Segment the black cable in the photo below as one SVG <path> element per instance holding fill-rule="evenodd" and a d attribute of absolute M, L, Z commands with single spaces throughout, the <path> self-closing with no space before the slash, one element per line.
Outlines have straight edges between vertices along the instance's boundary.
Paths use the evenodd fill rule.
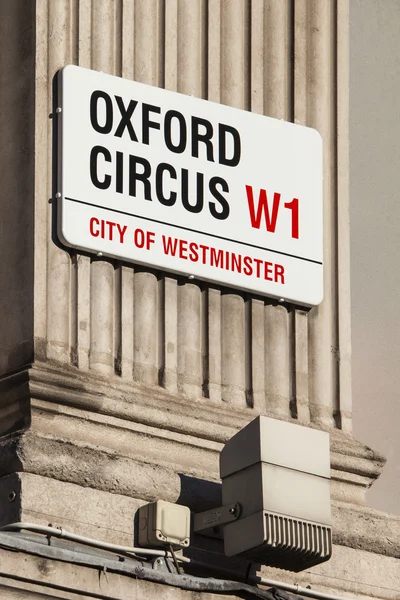
<path fill-rule="evenodd" d="M 182 572 L 177 560 L 172 544 L 169 544 L 169 549 L 173 559 L 174 564 L 178 574 L 182 574 Z"/>
<path fill-rule="evenodd" d="M 239 592 L 244 592 L 251 596 L 264 600 L 299 600 L 299 597 L 275 588 L 265 590 L 248 584 L 234 581 L 214 579 L 215 578 L 202 578 L 184 574 L 179 575 L 168 573 L 163 573 L 143 567 L 137 567 L 134 574 L 137 578 L 167 585 L 191 591 L 230 594 L 235 594 Z"/>

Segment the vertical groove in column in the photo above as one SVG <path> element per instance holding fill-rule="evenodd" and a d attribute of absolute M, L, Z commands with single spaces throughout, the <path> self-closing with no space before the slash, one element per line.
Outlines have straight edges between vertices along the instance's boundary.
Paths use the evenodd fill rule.
<path fill-rule="evenodd" d="M 251 353 L 252 359 L 251 363 L 252 367 L 252 395 L 253 407 L 259 412 L 265 412 L 266 408 L 265 385 L 265 337 L 264 314 L 264 301 L 253 299 L 251 301 Z"/>
<path fill-rule="evenodd" d="M 51 156 L 49 144 L 51 139 L 52 122 L 48 118 L 51 107 L 49 96 L 52 78 L 49 61 L 48 1 L 42 1 L 36 5 L 36 39 L 42 40 L 42 44 L 36 49 L 35 109 L 36 113 L 35 124 L 35 165 L 36 169 L 35 184 L 35 198 L 42 201 L 35 201 L 34 214 L 34 245 L 35 251 L 34 270 L 34 297 L 35 301 L 34 318 L 35 358 L 45 359 L 47 349 L 47 313 L 48 296 L 47 291 L 48 269 L 47 261 L 48 245 L 49 213 L 51 209 L 46 200 L 51 197 L 51 184 L 49 180 L 49 157 Z"/>
<path fill-rule="evenodd" d="M 222 400 L 242 407 L 246 406 L 245 373 L 245 312 L 244 301 L 241 296 L 233 294 L 223 294 L 222 298 L 221 321 L 221 338 L 222 372 L 221 376 L 222 386 Z"/>
<path fill-rule="evenodd" d="M 90 273 L 90 257 L 77 254 L 75 267 L 76 273 L 76 298 L 75 309 L 76 331 L 76 343 L 77 365 L 82 370 L 89 369 L 90 339 L 91 318 L 90 309 L 91 304 L 90 287 L 91 276 Z M 75 9 L 76 11 L 75 21 L 77 32 L 76 51 L 76 63 L 80 66 L 87 68 L 91 68 L 91 0 L 77 0 Z"/>
<path fill-rule="evenodd" d="M 91 274 L 91 346 L 89 358 L 90 368 L 105 374 L 110 374 L 114 372 L 114 290 L 113 284 L 114 278 L 114 268 L 110 261 L 92 261 Z M 91 7 L 91 68 L 113 74 L 115 70 L 115 3 L 110 0 L 97 0 Z"/>
<path fill-rule="evenodd" d="M 264 40 L 264 0 L 251 0 L 251 7 L 250 23 L 251 31 L 250 53 L 251 59 L 250 70 L 251 76 L 251 108 L 252 112 L 263 114 L 264 110 L 264 73 L 265 69 L 264 60 L 264 47 L 267 43 L 267 40 Z"/>
<path fill-rule="evenodd" d="M 207 292 L 207 332 L 208 336 L 207 353 L 207 371 L 208 381 L 207 379 L 208 396 L 210 400 L 217 401 L 221 401 L 221 333 L 222 329 L 221 316 L 221 291 L 210 287 Z"/>
<path fill-rule="evenodd" d="M 208 327 L 208 289 L 203 285 L 201 289 L 201 295 L 200 300 L 201 304 L 200 309 L 201 339 L 201 364 L 202 386 L 202 395 L 207 398 L 209 398 L 209 377 L 208 364 L 209 348 Z"/>
<path fill-rule="evenodd" d="M 264 114 L 279 119 L 290 120 L 292 116 L 292 22 L 291 0 L 270 0 L 264 4 L 264 46 L 263 50 L 265 79 L 264 80 Z"/>
<path fill-rule="evenodd" d="M 114 46 L 114 74 L 121 77 L 122 75 L 123 45 L 123 15 L 122 15 L 124 0 L 114 0 L 114 40 L 113 38 Z"/>
<path fill-rule="evenodd" d="M 339 367 L 340 363 L 339 332 L 339 303 L 338 296 L 339 292 L 338 273 L 338 180 L 339 176 L 338 167 L 338 145 L 337 141 L 338 127 L 338 82 L 337 78 L 338 26 L 338 11 L 337 6 L 338 0 L 334 0 L 330 5 L 331 13 L 331 42 L 330 46 L 332 75 L 331 98 L 331 117 L 332 121 L 331 130 L 330 149 L 331 153 L 330 170 L 332 175 L 331 188 L 331 225 L 332 247 L 331 251 L 332 307 L 331 321 L 332 335 L 332 375 L 333 385 L 332 396 L 333 416 L 334 424 L 339 428 L 341 427 Z"/>
<path fill-rule="evenodd" d="M 71 292 L 70 327 L 70 361 L 73 366 L 79 367 L 78 352 L 78 323 L 77 321 L 78 315 L 78 257 L 77 253 L 71 253 L 71 280 L 70 284 Z"/>
<path fill-rule="evenodd" d="M 157 286 L 157 277 L 152 273 L 140 270 L 135 270 L 134 279 L 134 365 L 133 372 L 134 380 L 140 383 L 150 384 L 154 385 L 158 383 L 158 316 L 159 312 Z"/>
<path fill-rule="evenodd" d="M 303 125 L 307 124 L 307 72 L 308 56 L 306 43 L 306 29 L 308 16 L 307 5 L 307 0 L 293 1 L 293 7 L 294 46 L 293 51 L 294 64 L 293 83 L 293 121 Z M 309 365 L 308 346 L 309 342 L 308 337 L 308 314 L 300 310 L 295 310 L 294 323 L 296 340 L 295 345 L 295 371 L 296 409 L 299 420 L 310 421 L 309 393 L 310 389 L 309 378 Z"/>
<path fill-rule="evenodd" d="M 165 52 L 164 75 L 164 84 L 166 89 L 176 91 L 177 89 L 177 72 L 178 68 L 177 64 L 178 56 L 178 0 L 169 0 L 165 3 L 164 28 Z"/>
<path fill-rule="evenodd" d="M 78 5 L 78 65 L 87 68 L 91 68 L 92 42 L 91 38 L 92 36 L 92 27 L 91 23 L 92 19 L 92 9 L 91 4 L 92 0 L 79 0 Z"/>
<path fill-rule="evenodd" d="M 265 364 L 264 360 L 265 350 L 264 301 L 256 299 L 250 299 L 250 325 L 251 329 L 250 340 L 251 364 L 251 399 L 253 407 L 259 412 L 263 413 L 266 409 L 265 392 Z M 264 43 L 264 0 L 252 0 L 250 20 L 251 34 L 250 51 L 251 61 L 250 65 L 251 81 L 251 92 L 250 105 L 253 112 L 264 114 Z"/>
<path fill-rule="evenodd" d="M 336 187 L 336 166 L 334 158 L 334 148 L 336 133 L 335 107 L 332 101 L 332 90 L 336 87 L 334 64 L 335 42 L 333 13 L 334 7 L 331 0 L 301 0 L 295 2 L 295 121 L 317 128 L 323 137 L 324 165 L 324 300 L 320 306 L 312 309 L 309 314 L 309 397 L 311 418 L 313 422 L 329 427 L 334 426 L 333 414 L 335 410 L 336 398 L 336 364 L 337 358 L 336 337 L 334 332 L 336 315 L 335 300 L 335 239 L 336 219 L 334 214 Z"/>
<path fill-rule="evenodd" d="M 159 290 L 157 278 L 154 272 L 147 272 L 141 268 L 134 272 L 134 370 L 134 380 L 155 386 L 159 381 L 159 342 L 158 338 L 161 303 L 158 298 Z M 134 64 L 133 75 L 135 80 L 147 84 L 159 86 L 163 83 L 163 64 L 164 57 L 162 45 L 164 24 L 163 3 L 156 0 L 135 0 L 134 7 Z"/>
<path fill-rule="evenodd" d="M 80 0 L 71 0 L 71 64 L 78 64 L 79 56 L 79 6 Z"/>
<path fill-rule="evenodd" d="M 222 330 L 221 307 L 221 294 L 220 290 L 209 287 L 207 291 L 207 299 L 206 303 L 207 309 L 207 340 L 206 344 L 207 348 L 206 365 L 205 369 L 207 378 L 206 382 L 207 394 L 210 400 L 220 402 L 222 397 L 221 383 L 222 371 L 222 349 L 221 342 Z M 206 82 L 206 99 L 216 102 L 220 102 L 220 74 L 221 30 L 220 25 L 221 9 L 220 0 L 208 0 L 205 6 L 206 38 L 204 42 L 207 47 L 207 54 L 205 68 L 207 73 Z"/>
<path fill-rule="evenodd" d="M 199 287 L 194 284 L 181 284 L 178 289 L 178 387 L 179 391 L 193 398 L 201 397 L 202 393 L 202 359 L 201 336 L 201 293 Z"/>
<path fill-rule="evenodd" d="M 91 292 L 90 333 L 91 335 L 89 360 L 90 368 L 105 375 L 113 373 L 114 369 L 113 344 L 113 309 L 112 311 L 114 270 L 111 264 L 104 261 L 94 260 L 91 265 Z"/>
<path fill-rule="evenodd" d="M 78 321 L 79 317 L 78 313 L 79 305 L 79 255 L 75 252 L 70 252 L 70 259 L 71 263 L 70 270 L 70 298 L 69 317 L 70 339 L 70 361 L 74 366 L 79 367 L 79 325 Z M 65 64 L 71 63 L 76 64 L 79 57 L 79 0 L 70 0 L 69 19 L 69 26 L 68 39 L 70 46 L 69 60 Z"/>
<path fill-rule="evenodd" d="M 297 386 L 296 381 L 296 345 L 297 341 L 296 336 L 296 312 L 295 307 L 292 306 L 288 308 L 288 334 L 289 356 L 289 371 L 290 369 L 289 378 L 289 411 L 292 418 L 298 418 L 296 391 Z"/>
<path fill-rule="evenodd" d="M 120 266 L 120 321 L 119 325 L 120 329 L 120 373 L 123 378 L 128 380 L 133 378 L 134 350 L 134 275 L 133 266 Z M 133 79 L 134 75 L 134 2 L 131 0 L 122 0 L 121 7 L 121 21 L 120 25 L 121 47 L 120 55 L 121 57 L 121 76 L 128 79 Z"/>
<path fill-rule="evenodd" d="M 126 289 L 124 289 L 124 282 L 120 263 L 116 263 L 114 270 L 114 291 L 113 314 L 113 346 L 114 372 L 118 375 L 122 375 L 122 341 L 123 334 L 122 311 L 122 298 L 123 292 L 126 297 Z M 122 76 L 124 55 L 123 42 L 123 36 L 124 32 L 123 19 L 124 0 L 114 0 L 114 32 L 113 36 L 114 58 L 114 64 L 113 71 L 115 75 Z"/>
<path fill-rule="evenodd" d="M 121 377 L 128 379 L 132 379 L 133 375 L 134 351 L 134 325 L 133 321 L 134 309 L 134 275 L 132 267 L 122 266 L 121 269 Z"/>
<path fill-rule="evenodd" d="M 206 45 L 205 32 L 206 34 L 206 25 L 204 15 L 204 0 L 178 0 L 178 74 L 177 83 L 179 92 L 193 95 L 200 98 L 205 96 L 205 89 L 206 71 L 205 67 L 206 55 L 205 49 Z"/>
<path fill-rule="evenodd" d="M 307 312 L 300 310 L 294 310 L 294 327 L 295 345 L 294 349 L 295 359 L 295 410 L 297 414 L 297 418 L 305 423 L 309 423 L 310 419 L 310 413 L 308 387 L 308 321 Z"/>
<path fill-rule="evenodd" d="M 293 102 L 294 122 L 303 125 L 307 125 L 307 85 L 309 50 L 307 43 L 308 0 L 297 0 L 294 5 L 294 72 L 293 76 L 294 84 L 294 95 Z"/>
<path fill-rule="evenodd" d="M 264 76 L 263 111 L 266 115 L 280 119 L 289 120 L 292 115 L 292 13 L 290 0 L 271 0 L 264 4 L 263 27 L 263 50 Z M 291 340 L 290 319 L 285 307 L 269 305 L 265 307 L 266 326 L 265 331 L 265 360 L 266 368 L 265 381 L 267 406 L 270 411 L 283 416 L 290 416 L 290 404 L 292 393 L 292 382 L 294 367 L 290 350 L 292 344 Z"/>
<path fill-rule="evenodd" d="M 232 0 L 228 2 L 222 2 L 220 6 L 221 28 L 220 63 L 220 102 L 239 108 L 249 108 L 249 43 L 249 2 L 241 0 Z M 222 328 L 221 332 L 222 378 L 222 399 L 240 406 L 246 406 L 246 386 L 245 375 L 246 351 L 250 352 L 245 343 L 245 310 L 243 297 L 235 294 L 224 294 L 221 299 L 222 304 L 221 313 Z"/>
<path fill-rule="evenodd" d="M 245 371 L 245 398 L 247 406 L 253 408 L 254 404 L 253 391 L 253 365 L 252 342 L 253 337 L 252 324 L 252 301 L 249 295 L 246 293 L 244 305 L 244 329 L 245 359 L 245 363 L 244 367 Z"/>
<path fill-rule="evenodd" d="M 161 43 L 164 25 L 162 21 L 162 3 L 158 0 L 135 0 L 134 25 L 134 76 L 135 80 L 152 85 L 158 86 L 162 84 L 163 76 L 163 68 L 162 63 L 164 59 Z"/>
<path fill-rule="evenodd" d="M 340 370 L 339 375 L 340 408 L 341 428 L 351 434 L 352 428 L 352 397 L 351 374 L 351 354 L 350 267 L 350 251 L 349 194 L 349 125 L 348 120 L 349 108 L 349 0 L 338 0 L 337 19 L 337 121 L 338 133 L 337 137 L 338 205 L 338 313 Z"/>
<path fill-rule="evenodd" d="M 207 98 L 212 101 L 216 102 L 220 102 L 221 96 L 221 73 L 220 69 L 221 59 L 221 0 L 208 0 L 207 25 L 207 46 L 208 50 L 207 63 L 207 70 L 208 74 L 207 81 Z"/>
<path fill-rule="evenodd" d="M 248 86 L 249 57 L 248 36 L 248 14 L 249 4 L 248 0 L 231 0 L 228 2 L 222 2 L 220 10 L 221 16 L 221 66 L 220 71 L 221 85 L 220 96 L 222 104 L 228 104 L 237 108 L 245 109 L 249 107 Z"/>
<path fill-rule="evenodd" d="M 80 369 L 89 369 L 90 340 L 91 314 L 90 315 L 91 297 L 90 282 L 91 278 L 90 273 L 90 260 L 87 256 L 78 255 L 76 264 L 77 274 L 77 345 L 78 365 Z"/>
<path fill-rule="evenodd" d="M 163 294 L 161 299 L 163 330 L 161 368 L 162 366 L 162 384 L 169 392 L 176 393 L 178 389 L 178 351 L 179 347 L 178 336 L 178 286 L 176 278 L 164 276 L 163 287 Z M 164 15 L 164 85 L 166 89 L 176 91 L 178 84 L 178 0 L 169 0 L 165 2 Z"/>
<path fill-rule="evenodd" d="M 268 411 L 278 416 L 287 417 L 291 416 L 290 407 L 291 378 L 289 359 L 289 343 L 288 320 L 288 313 L 285 307 L 281 306 L 265 305 L 265 357 L 266 405 Z"/>
<path fill-rule="evenodd" d="M 113 308 L 113 333 L 114 331 L 113 340 L 113 348 L 114 370 L 117 375 L 122 375 L 122 294 L 122 268 L 118 262 L 114 269 L 113 286 L 114 297 Z"/>
<path fill-rule="evenodd" d="M 193 397 L 201 397 L 203 393 L 203 364 L 202 355 L 201 290 L 199 286 L 187 283 L 178 286 L 178 386 L 181 391 Z M 178 0 L 177 9 L 178 36 L 177 41 L 177 91 L 199 97 L 205 96 L 205 29 L 203 0 Z M 189 196 L 195 195 L 196 191 L 193 185 L 194 181 L 189 179 Z M 193 219 L 193 224 L 196 217 L 188 213 L 188 219 Z"/>
<path fill-rule="evenodd" d="M 122 46 L 121 51 L 121 76 L 128 79 L 133 79 L 134 75 L 134 2 L 131 0 L 122 0 L 121 15 L 121 42 Z"/>
<path fill-rule="evenodd" d="M 163 386 L 168 390 L 174 393 L 178 388 L 178 377 L 177 377 L 178 363 L 178 292 L 176 279 L 165 276 L 164 281 L 163 308 L 163 321 L 164 327 L 163 342 L 163 358 L 162 362 L 163 366 Z"/>
<path fill-rule="evenodd" d="M 110 74 L 114 74 L 114 38 L 115 32 L 114 11 L 115 5 L 113 0 L 92 0 L 91 9 L 91 65 L 94 70 L 102 70 Z"/>
<path fill-rule="evenodd" d="M 55 245 L 52 240 L 51 232 L 52 226 L 52 211 L 49 210 L 47 257 L 47 296 L 52 300 L 47 305 L 47 359 L 69 363 L 70 359 L 70 271 L 71 267 L 69 254 Z M 49 31 L 48 44 L 48 115 L 51 111 L 52 105 L 52 80 L 56 71 L 72 61 L 71 46 L 71 1 L 63 2 L 49 2 L 48 7 Z M 48 165 L 52 165 L 52 128 L 50 123 L 48 130 L 48 138 L 47 142 L 48 154 Z M 48 167 L 48 197 L 51 197 L 52 181 L 52 170 Z"/>
<path fill-rule="evenodd" d="M 206 303 L 206 316 L 207 320 L 206 327 L 207 336 L 206 343 L 206 358 L 205 371 L 206 377 L 205 386 L 210 400 L 220 402 L 222 397 L 222 342 L 221 291 L 210 286 L 207 290 Z M 209 101 L 220 102 L 221 94 L 221 27 L 220 23 L 221 15 L 221 5 L 220 0 L 207 0 L 204 4 L 205 35 L 204 44 L 208 50 L 204 62 L 204 68 L 206 72 L 205 83 L 205 96 Z"/>

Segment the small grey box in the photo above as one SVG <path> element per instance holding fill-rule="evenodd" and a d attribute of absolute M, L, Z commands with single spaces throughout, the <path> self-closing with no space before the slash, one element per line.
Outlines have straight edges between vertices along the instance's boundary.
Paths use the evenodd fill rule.
<path fill-rule="evenodd" d="M 143 547 L 154 547 L 171 545 L 176 548 L 188 547 L 190 542 L 190 511 L 188 507 L 159 500 L 159 501 L 142 506 L 138 511 L 139 523 L 139 533 L 138 537 L 139 545 Z"/>

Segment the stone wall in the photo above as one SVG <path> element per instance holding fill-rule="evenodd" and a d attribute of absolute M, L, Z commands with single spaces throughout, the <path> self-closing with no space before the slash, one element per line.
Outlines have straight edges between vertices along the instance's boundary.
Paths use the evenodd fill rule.
<path fill-rule="evenodd" d="M 1 124 L 10 140 L 2 156 L 7 185 L 1 192 L 0 218 L 7 218 L 11 193 L 22 216 L 29 248 L 17 262 L 13 258 L 21 240 L 13 234 L 14 218 L 0 244 L 9 259 L 9 273 L 1 282 L 6 317 L 1 324 L 4 341 L 0 349 L 0 445 L 0 524 L 21 520 L 61 526 L 81 534 L 125 544 L 134 543 L 134 512 L 143 502 L 161 499 L 187 504 L 193 510 L 204 510 L 221 502 L 217 456 L 224 442 L 259 413 L 327 429 L 331 432 L 335 554 L 332 560 L 295 578 L 331 590 L 351 590 L 362 597 L 395 598 L 400 521 L 365 507 L 365 491 L 379 475 L 385 459 L 351 438 L 351 409 L 348 224 L 348 2 L 344 0 L 35 0 L 25 12 L 26 2 L 16 0 L 0 3 L 0 48 L 7 60 L 0 64 L 1 81 L 17 79 L 24 91 L 23 99 L 9 88 L 0 108 Z M 52 99 L 53 79 L 58 70 L 71 63 L 318 128 L 324 142 L 324 232 L 325 300 L 310 311 L 262 298 L 64 249 L 54 240 Z M 188 552 L 206 562 L 227 564 L 218 541 L 210 545 L 198 538 Z M 379 577 L 384 569 L 391 576 L 389 592 L 381 589 Z M 265 569 L 266 573 L 292 582 L 292 574 Z M 30 585 L 37 580 L 37 565 L 31 561 Z M 48 584 L 52 565 L 47 565 L 41 576 Z M 11 106 L 17 106 L 26 117 L 26 127 Z M 245 569 L 242 563 L 228 561 L 230 568 Z"/>
<path fill-rule="evenodd" d="M 350 430 L 351 424 L 347 163 L 347 2 L 323 0 L 317 2 L 280 0 L 262 1 L 147 0 L 38 0 L 36 17 L 35 162 L 35 312 L 34 317 L 35 357 L 115 378 L 161 387 L 193 399 L 204 398 L 287 418 L 293 416 L 307 422 Z M 278 306 L 268 300 L 113 261 L 99 259 L 61 249 L 52 241 L 50 199 L 52 195 L 52 167 L 51 163 L 52 123 L 48 116 L 52 110 L 52 81 L 57 70 L 71 63 L 318 128 L 324 139 L 324 191 L 325 301 L 309 312 L 289 306 Z"/>

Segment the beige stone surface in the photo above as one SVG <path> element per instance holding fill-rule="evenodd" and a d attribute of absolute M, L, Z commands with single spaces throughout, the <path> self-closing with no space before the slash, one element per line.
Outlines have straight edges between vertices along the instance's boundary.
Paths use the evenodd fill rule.
<path fill-rule="evenodd" d="M 60 526 L 80 534 L 124 544 L 135 543 L 134 516 L 141 503 L 160 499 L 183 503 L 198 511 L 220 504 L 218 455 L 223 443 L 259 413 L 330 430 L 331 438 L 332 487 L 335 553 L 331 561 L 299 576 L 265 569 L 265 575 L 367 598 L 399 598 L 400 519 L 367 508 L 364 493 L 380 474 L 385 459 L 351 437 L 348 217 L 348 57 L 348 0 L 207 0 L 38 0 L 30 3 L 6 0 L 0 3 L 1 84 L 0 123 L 6 142 L 1 156 L 3 177 L 0 212 L 6 233 L 1 237 L 3 318 L 0 327 L 0 480 L 0 522 L 29 521 Z M 61 247 L 54 238 L 54 205 L 49 203 L 56 190 L 52 160 L 53 128 L 53 77 L 69 62 L 314 127 L 322 133 L 324 148 L 324 228 L 325 300 L 311 311 L 119 262 L 94 258 Z M 82 597 L 198 599 L 199 595 L 70 564 L 0 550 L 0 590 L 5 598 L 78 598 Z M 196 537 L 188 553 L 212 565 L 216 562 L 239 571 L 245 565 L 222 557 L 220 541 Z M 23 243 L 15 236 L 16 224 L 27 232 Z M 216 596 L 202 593 L 203 600 L 216 600 Z"/>
<path fill-rule="evenodd" d="M 34 556 L 26 554 L 18 554 L 2 549 L 0 553 L 2 568 L 0 576 L 0 589 L 4 594 L 4 598 L 8 600 L 7 592 L 10 598 L 50 597 L 71 599 L 89 596 L 122 600 L 126 598 L 154 598 L 160 594 L 165 598 L 194 600 L 199 597 L 198 592 L 192 592 L 135 579 L 129 576 L 114 573 L 109 570 L 105 572 L 93 567 L 87 567 Z M 334 546 L 334 553 L 331 561 L 301 573 L 295 574 L 277 569 L 263 569 L 261 575 L 265 578 L 311 588 L 325 593 L 362 599 L 373 598 L 385 600 L 395 600 L 399 597 L 400 563 L 396 559 L 348 548 Z M 233 597 L 219 594 L 202 593 L 200 597 L 210 599 Z M 228 576 L 221 573 L 220 578 L 224 579 Z M 218 572 L 213 572 L 213 576 L 218 578 Z"/>
<path fill-rule="evenodd" d="M 102 598 L 106 600 L 156 600 L 161 597 L 165 600 L 196 600 L 199 596 L 198 592 L 193 592 L 133 578 L 108 571 L 104 572 L 98 569 L 75 565 L 28 555 L 18 555 L 17 560 L 14 553 L 0 550 L 2 569 L 0 576 L 0 591 L 4 600 L 27 600 L 33 598 L 73 600 L 80 600 L 84 598 Z M 200 596 L 205 600 L 229 600 L 233 595 L 205 593 Z"/>
<path fill-rule="evenodd" d="M 290 0 L 238 1 L 169 0 L 165 4 L 159 0 L 68 0 L 62 1 L 36 0 L 34 22 L 36 32 L 35 63 L 29 75 L 23 68 L 25 86 L 35 78 L 34 121 L 35 159 L 33 232 L 34 238 L 34 278 L 27 283 L 31 296 L 23 295 L 32 312 L 36 358 L 52 361 L 108 376 L 179 391 L 193 398 L 205 398 L 287 417 L 298 415 L 302 420 L 349 430 L 351 417 L 349 321 L 347 162 L 347 1 L 341 0 L 334 7 L 330 0 L 299 0 L 292 11 Z M 324 140 L 325 268 L 325 300 L 319 308 L 306 311 L 251 296 L 108 260 L 100 260 L 62 249 L 53 239 L 54 207 L 47 202 L 54 194 L 55 182 L 51 163 L 53 119 L 47 119 L 53 108 L 52 87 L 55 73 L 69 62 L 152 84 L 318 128 Z M 7 50 L 18 33 L 10 27 L 2 39 Z"/>
<path fill-rule="evenodd" d="M 379 598 L 391 600 L 398 600 L 400 592 L 400 562 L 398 558 L 375 554 L 364 550 L 334 545 L 332 558 L 326 563 L 316 566 L 309 570 L 296 574 L 289 574 L 278 569 L 269 570 L 267 577 L 278 580 L 284 579 L 292 583 L 297 583 L 303 587 L 310 586 L 314 589 L 346 597 Z M 357 524 L 353 527 L 357 531 Z"/>
<path fill-rule="evenodd" d="M 107 529 L 107 539 L 114 539 L 121 533 L 131 536 L 133 515 L 140 502 L 161 499 L 185 504 L 198 511 L 218 505 L 220 501 L 218 456 L 223 443 L 252 418 L 254 412 L 249 409 L 246 414 L 240 409 L 186 399 L 184 405 L 176 395 L 124 384 L 111 388 L 106 378 L 84 374 L 77 377 L 72 370 L 63 372 L 38 365 L 29 373 L 31 393 L 42 398 L 32 400 L 31 429 L 24 434 L 3 439 L 0 463 L 0 474 L 5 475 L 16 470 L 22 473 L 3 478 L 3 503 L 15 484 L 22 487 L 21 506 L 25 519 L 36 513 L 35 521 L 46 516 L 92 528 Z M 380 456 L 337 430 L 331 433 L 332 469 L 332 497 L 334 501 L 334 539 L 345 546 L 398 556 L 398 541 L 400 533 L 400 521 L 365 507 L 365 492 L 380 472 L 384 461 Z M 8 506 L 14 515 L 12 520 L 20 520 L 17 501 Z M 113 505 L 113 518 L 108 515 L 106 528 L 101 524 L 108 509 Z M 64 492 L 62 487 L 72 485 L 73 492 Z M 60 488 L 56 482 L 64 482 Z"/>

